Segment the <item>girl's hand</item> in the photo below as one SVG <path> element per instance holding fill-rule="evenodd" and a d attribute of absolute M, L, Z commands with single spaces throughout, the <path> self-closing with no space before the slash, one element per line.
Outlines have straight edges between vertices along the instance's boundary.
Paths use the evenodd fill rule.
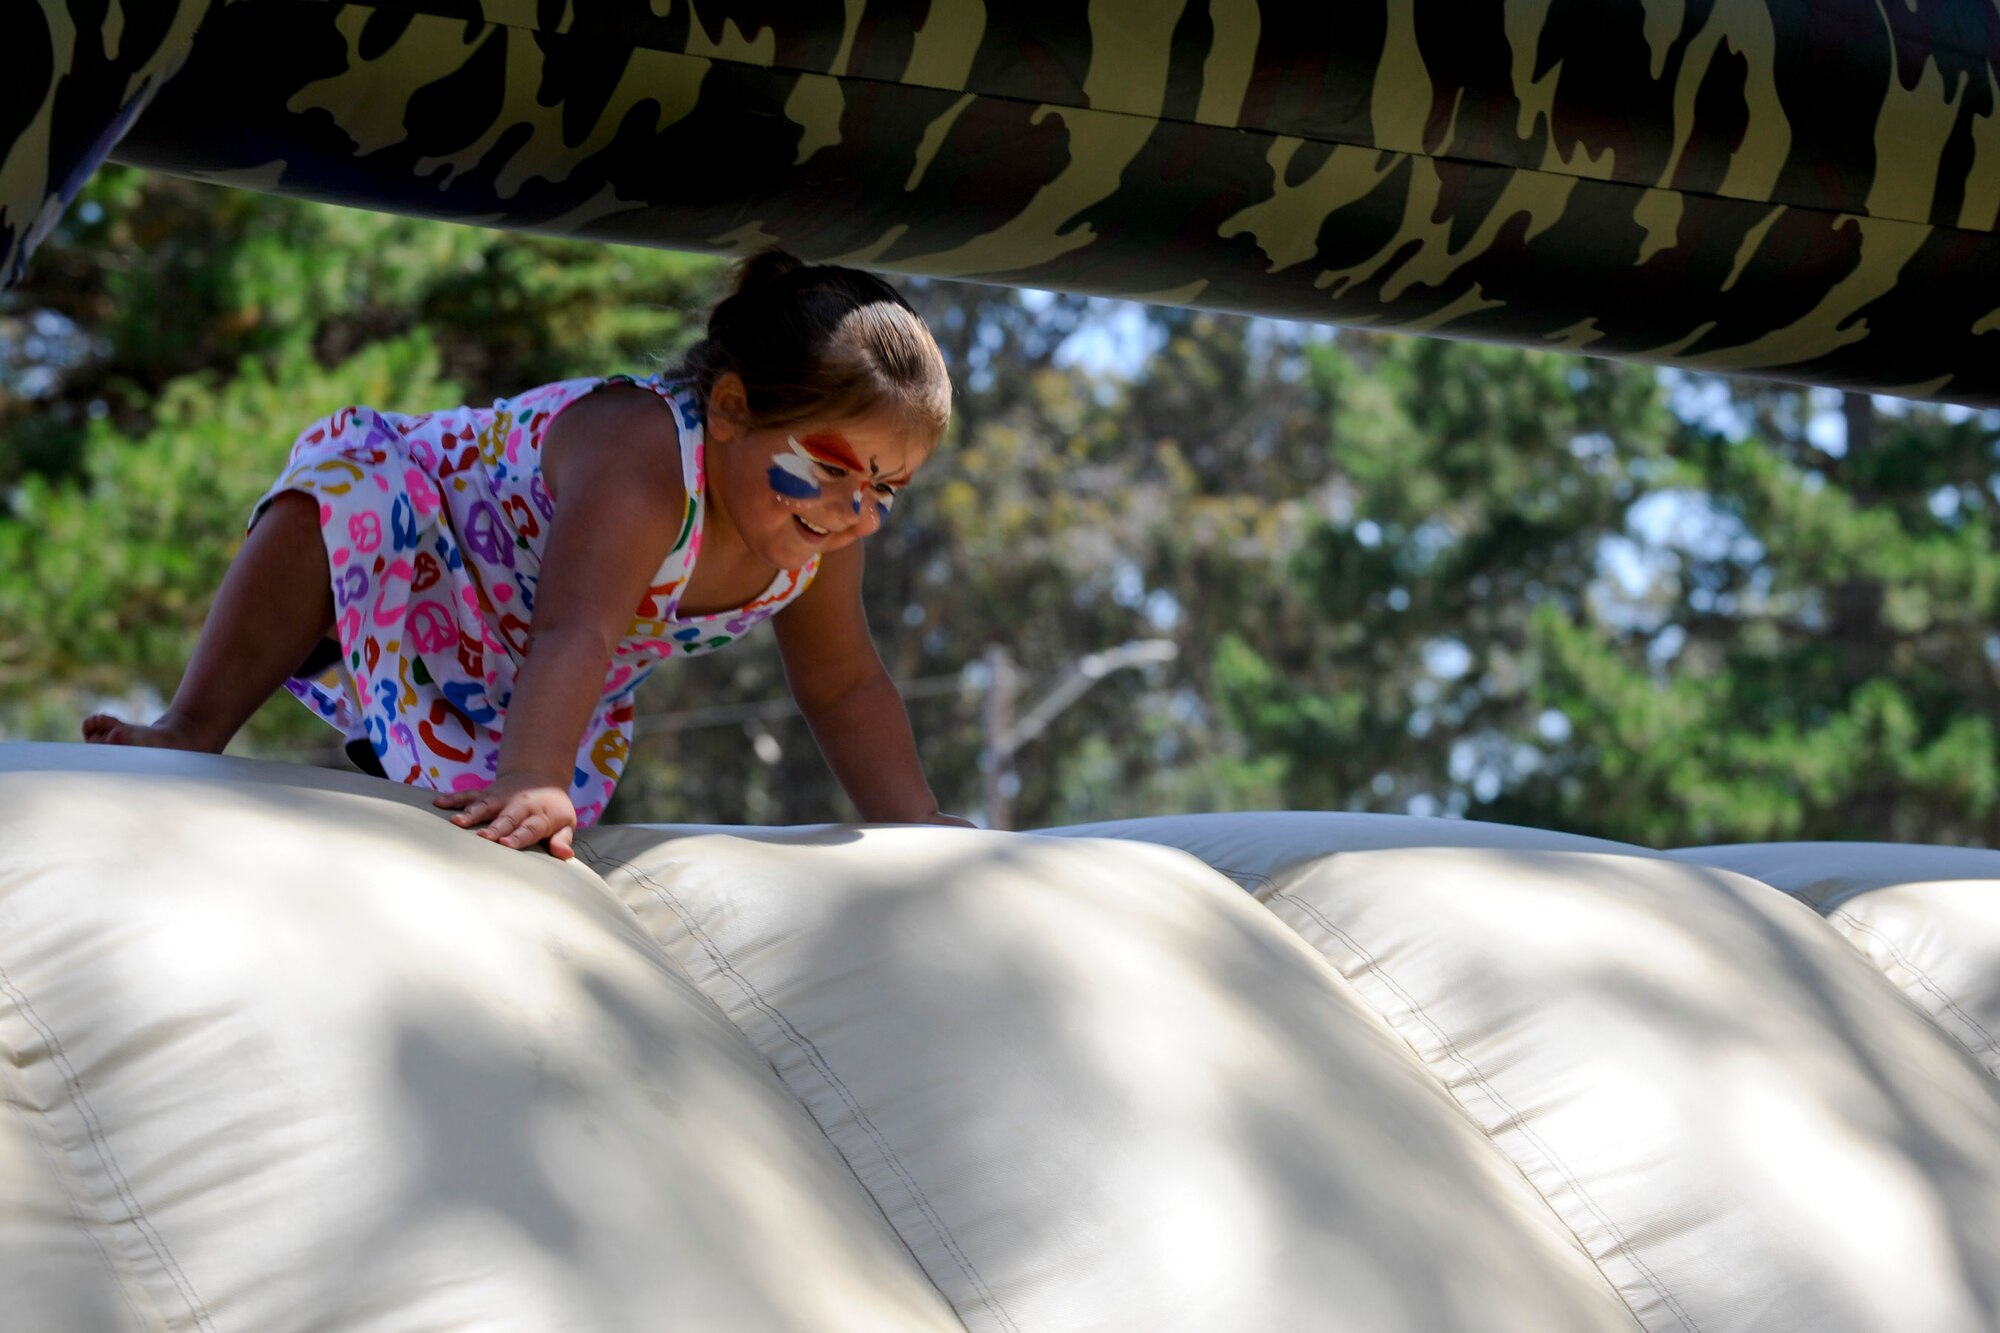
<path fill-rule="evenodd" d="M 563 861 L 574 858 L 572 842 L 577 821 L 575 809 L 564 785 L 535 773 L 502 774 L 485 789 L 440 794 L 433 802 L 438 808 L 456 810 L 450 821 L 464 829 L 483 823 L 476 835 L 511 848 L 524 849 L 546 840 L 550 855 Z"/>

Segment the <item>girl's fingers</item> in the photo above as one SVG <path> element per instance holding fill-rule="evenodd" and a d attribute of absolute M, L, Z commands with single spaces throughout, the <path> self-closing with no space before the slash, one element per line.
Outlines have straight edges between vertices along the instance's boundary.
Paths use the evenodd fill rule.
<path fill-rule="evenodd" d="M 529 803 L 525 811 L 517 814 L 510 806 L 512 802 L 493 799 L 490 789 L 436 795 L 433 803 L 440 808 L 456 810 L 450 821 L 461 827 L 482 826 L 474 829 L 477 836 L 514 849 L 522 849 L 547 840 L 551 855 L 562 860 L 573 859 L 573 819 L 562 819 Z"/>
<path fill-rule="evenodd" d="M 485 790 L 468 790 L 441 794 L 434 798 L 434 806 L 441 809 L 454 810 L 463 810 L 470 814 L 474 809 L 491 808 L 491 803 Z"/>

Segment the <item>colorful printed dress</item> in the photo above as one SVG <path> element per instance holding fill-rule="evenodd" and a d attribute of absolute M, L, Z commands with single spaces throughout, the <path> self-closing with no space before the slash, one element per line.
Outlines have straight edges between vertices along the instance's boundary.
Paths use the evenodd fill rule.
<path fill-rule="evenodd" d="M 532 618 L 538 574 L 554 506 L 541 476 L 541 448 L 548 425 L 569 405 L 607 383 L 637 383 L 658 393 L 675 415 L 688 503 L 679 536 L 617 648 L 576 757 L 571 792 L 581 827 L 600 818 L 629 755 L 634 689 L 661 661 L 723 648 L 799 596 L 817 573 L 817 559 L 798 570 L 780 571 L 764 592 L 737 610 L 682 618 L 678 610 L 700 552 L 705 504 L 704 436 L 699 398 L 687 382 L 617 376 L 550 383 L 484 409 L 462 408 L 411 417 L 352 406 L 311 425 L 293 445 L 289 467 L 256 508 L 288 490 L 316 497 L 331 572 L 340 660 L 316 676 L 290 679 L 286 687 L 354 742 L 364 739 L 390 778 L 444 792 L 486 785 L 497 773 L 501 735 Z"/>

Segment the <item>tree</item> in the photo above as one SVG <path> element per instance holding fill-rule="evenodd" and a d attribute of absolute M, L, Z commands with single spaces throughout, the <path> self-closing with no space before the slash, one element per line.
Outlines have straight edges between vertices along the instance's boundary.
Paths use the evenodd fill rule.
<path fill-rule="evenodd" d="M 1694 431 L 1659 489 L 1680 520 L 1657 544 L 1645 614 L 1619 625 L 1546 615 L 1536 627 L 1544 665 L 1540 695 L 1573 721 L 1578 744 L 1501 805 L 1501 814 L 1662 843 L 1803 838 L 1991 843 L 2000 833 L 1994 621 L 2000 600 L 2000 559 L 1994 552 L 1994 453 L 1999 416 L 1858 396 L 1841 401 L 1793 387 L 1740 385 L 1729 391 L 1730 409 Z"/>
<path fill-rule="evenodd" d="M 1678 428 L 1650 372 L 1616 363 L 1441 341 L 1345 337 L 1306 348 L 1311 386 L 1327 415 L 1325 483 L 1293 503 L 1286 538 L 1270 553 L 1283 578 L 1236 577 L 1232 596 L 1263 599 L 1250 615 L 1209 633 L 1216 697 L 1252 752 L 1277 761 L 1281 800 L 1291 806 L 1463 813 L 1484 807 L 1540 761 L 1547 744 L 1529 656 L 1538 607 L 1581 613 L 1598 573 L 1598 552 L 1663 459 Z"/>

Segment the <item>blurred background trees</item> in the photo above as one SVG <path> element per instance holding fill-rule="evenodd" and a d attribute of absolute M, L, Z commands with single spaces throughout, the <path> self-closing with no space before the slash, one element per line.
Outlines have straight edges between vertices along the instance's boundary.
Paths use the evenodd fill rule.
<path fill-rule="evenodd" d="M 939 335 L 961 393 L 952 437 L 871 548 L 867 600 L 885 660 L 904 686 L 935 785 L 948 809 L 979 810 L 996 656 L 1017 719 L 1099 652 L 1133 642 L 1171 643 L 1174 657 L 1104 675 L 1019 749 L 1002 781 L 1017 826 L 1231 807 L 1361 809 L 1498 819 L 1661 845 L 1784 837 L 1995 843 L 2000 827 L 1995 727 L 2000 569 L 1994 538 L 2000 416 L 1504 348 L 1379 336 L 962 284 L 904 283 Z M 69 740 L 82 713 L 110 701 L 142 712 L 171 691 L 246 514 L 303 424 L 348 401 L 412 410 L 491 398 L 560 376 L 651 370 L 690 341 L 726 273 L 710 258 L 528 237 L 308 204 L 112 168 L 98 174 L 0 314 L 0 738 Z M 645 688 L 631 766 L 611 819 L 795 823 L 852 817 L 788 704 L 769 638 L 661 671 Z M 332 733 L 282 697 L 237 742 L 237 752 L 341 765 Z"/>

